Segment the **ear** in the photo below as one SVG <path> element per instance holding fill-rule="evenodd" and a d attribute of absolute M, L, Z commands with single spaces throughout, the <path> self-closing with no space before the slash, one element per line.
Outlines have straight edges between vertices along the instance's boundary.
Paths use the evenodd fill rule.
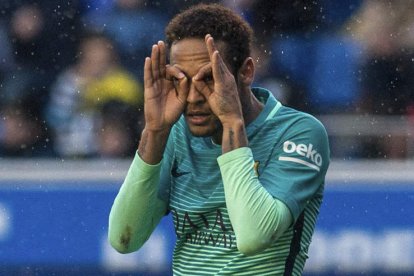
<path fill-rule="evenodd" d="M 252 86 L 251 85 L 254 79 L 255 69 L 254 62 L 252 58 L 251 57 L 247 57 L 244 62 L 238 71 L 238 81 L 240 85 L 248 86 Z"/>

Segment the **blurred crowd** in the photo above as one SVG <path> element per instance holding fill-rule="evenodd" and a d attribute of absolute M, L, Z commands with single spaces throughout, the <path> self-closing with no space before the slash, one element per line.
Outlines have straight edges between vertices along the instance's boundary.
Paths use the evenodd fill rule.
<path fill-rule="evenodd" d="M 0 8 L 0 157 L 52 157 L 65 158 L 126 157 L 133 156 L 143 125 L 143 96 L 142 71 L 144 58 L 149 54 L 152 44 L 164 37 L 164 27 L 175 13 L 195 3 L 220 2 L 237 11 L 249 21 L 256 33 L 253 54 L 257 67 L 256 85 L 269 88 L 282 103 L 315 115 L 344 114 L 358 114 L 414 116 L 414 0 L 383 1 L 379 0 L 282 0 L 274 1 L 256 0 L 188 1 L 100 0 L 1 0 Z M 357 157 L 406 157 L 405 140 L 371 137 L 361 142 L 363 146 L 351 154 Z"/>

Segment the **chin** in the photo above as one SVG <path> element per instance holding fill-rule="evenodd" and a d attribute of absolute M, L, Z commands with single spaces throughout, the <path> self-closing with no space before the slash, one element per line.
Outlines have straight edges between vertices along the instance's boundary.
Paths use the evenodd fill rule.
<path fill-rule="evenodd" d="M 196 137 L 205 137 L 214 136 L 218 134 L 218 133 L 222 131 L 222 127 L 220 122 L 217 118 L 216 120 L 209 120 L 211 121 L 204 123 L 206 124 L 198 125 L 192 124 L 188 121 L 186 122 L 189 130 L 192 135 Z"/>
<path fill-rule="evenodd" d="M 216 123 L 209 123 L 211 124 L 203 125 L 199 125 L 187 124 L 190 132 L 193 136 L 198 137 L 207 137 L 216 135 L 221 129 L 221 125 L 219 125 Z"/>
<path fill-rule="evenodd" d="M 215 128 L 213 129 L 206 126 L 189 126 L 189 129 L 191 134 L 196 137 L 204 137 L 213 136 L 217 131 Z"/>

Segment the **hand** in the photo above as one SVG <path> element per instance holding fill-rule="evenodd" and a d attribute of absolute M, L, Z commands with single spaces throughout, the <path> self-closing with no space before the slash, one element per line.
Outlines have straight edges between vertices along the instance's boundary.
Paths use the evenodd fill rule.
<path fill-rule="evenodd" d="M 207 65 L 200 69 L 200 71 L 194 76 L 192 80 L 198 91 L 202 93 L 207 100 L 213 113 L 217 116 L 223 125 L 230 124 L 236 120 L 243 120 L 242 110 L 238 91 L 236 82 L 234 77 L 224 62 L 220 54 L 215 45 L 213 37 L 209 34 L 205 36 L 205 40 L 211 62 Z M 205 79 L 207 79 L 212 75 L 214 82 L 214 86 L 206 84 Z"/>
<path fill-rule="evenodd" d="M 179 118 L 185 108 L 188 91 L 188 81 L 185 75 L 177 67 L 166 65 L 166 51 L 164 42 L 160 41 L 155 46 L 153 44 L 151 56 L 145 59 L 144 72 L 144 101 L 145 129 L 152 131 L 169 131 L 172 126 Z M 175 89 L 174 82 L 179 87 L 179 89 Z"/>

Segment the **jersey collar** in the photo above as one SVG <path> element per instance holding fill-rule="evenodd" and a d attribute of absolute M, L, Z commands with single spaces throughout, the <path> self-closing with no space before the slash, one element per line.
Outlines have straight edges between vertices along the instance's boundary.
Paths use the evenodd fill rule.
<path fill-rule="evenodd" d="M 265 105 L 263 109 L 257 118 L 246 127 L 247 134 L 249 135 L 253 133 L 256 129 L 265 123 L 265 121 L 274 116 L 282 105 L 279 101 L 276 100 L 276 99 L 270 91 L 266 89 L 258 87 L 254 88 L 252 88 L 252 91 L 256 98 Z"/>

